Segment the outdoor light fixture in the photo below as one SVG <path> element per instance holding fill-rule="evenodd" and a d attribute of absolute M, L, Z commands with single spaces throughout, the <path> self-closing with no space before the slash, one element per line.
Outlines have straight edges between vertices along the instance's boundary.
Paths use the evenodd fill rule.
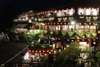
<path fill-rule="evenodd" d="M 54 17 L 51 17 L 47 20 L 51 21 L 54 20 Z"/>
<path fill-rule="evenodd" d="M 80 57 L 85 60 L 86 59 L 88 58 L 89 54 L 87 53 L 80 53 Z"/>
<path fill-rule="evenodd" d="M 33 30 L 29 30 L 29 32 L 33 32 Z"/>
<path fill-rule="evenodd" d="M 97 17 L 93 17 L 93 20 L 97 20 L 99 18 Z"/>
<path fill-rule="evenodd" d="M 44 23 L 40 23 L 42 25 L 46 25 Z"/>
<path fill-rule="evenodd" d="M 32 23 L 32 20 L 30 19 L 27 21 L 30 23 Z"/>
<path fill-rule="evenodd" d="M 47 17 L 51 16 L 50 12 L 48 12 Z"/>
<path fill-rule="evenodd" d="M 71 21 L 71 25 L 74 25 L 76 22 L 75 21 Z"/>
<path fill-rule="evenodd" d="M 56 45 L 54 44 L 53 43 L 52 48 L 55 49 Z"/>

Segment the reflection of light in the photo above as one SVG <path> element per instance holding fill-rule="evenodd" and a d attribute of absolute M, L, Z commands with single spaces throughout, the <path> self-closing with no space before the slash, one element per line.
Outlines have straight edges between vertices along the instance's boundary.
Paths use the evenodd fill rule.
<path fill-rule="evenodd" d="M 24 60 L 30 60 L 29 56 L 29 52 L 27 52 L 24 56 Z"/>

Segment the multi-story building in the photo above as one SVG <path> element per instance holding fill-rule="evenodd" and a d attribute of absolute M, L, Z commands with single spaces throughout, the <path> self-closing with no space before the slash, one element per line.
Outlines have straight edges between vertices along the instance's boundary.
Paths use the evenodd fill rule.
<path fill-rule="evenodd" d="M 44 50 L 44 56 L 46 56 L 52 53 L 53 51 L 53 54 L 56 48 L 57 48 L 58 52 L 60 47 L 61 50 L 73 43 L 77 45 L 77 44 L 80 45 L 80 48 L 83 49 L 90 47 L 89 48 L 93 47 L 95 49 L 91 49 L 93 50 L 98 49 L 100 42 L 99 43 L 100 37 L 100 27 L 99 23 L 100 19 L 100 9 L 97 7 L 77 7 L 79 8 L 74 8 L 58 9 L 53 9 L 41 11 L 31 11 L 33 10 L 24 13 L 20 15 L 15 19 L 14 20 L 15 24 L 16 24 L 14 32 L 20 35 L 21 33 L 25 33 L 25 35 L 27 38 L 29 34 L 29 38 L 30 36 L 29 42 L 31 42 L 31 44 L 37 44 L 38 41 L 38 44 L 42 44 L 46 46 L 48 45 L 53 48 L 51 49 L 52 48 L 46 50 L 36 49 L 35 51 L 35 48 L 30 51 L 30 50 L 28 51 L 34 54 L 36 54 L 41 55 Z M 81 52 L 80 54 L 82 55 Z"/>
<path fill-rule="evenodd" d="M 35 30 L 33 29 L 37 28 L 45 30 L 48 30 L 54 32 L 60 31 L 65 32 L 69 32 L 73 31 L 77 33 L 80 37 L 82 34 L 83 38 L 85 37 L 90 38 L 94 36 L 95 38 L 98 31 L 99 27 L 98 29 L 99 25 L 98 26 L 99 22 L 99 14 L 100 12 L 98 7 L 85 7 L 87 8 L 83 7 L 85 8 L 78 7 L 80 8 L 75 9 L 77 8 L 73 8 L 59 9 L 53 9 L 39 12 L 31 11 L 24 13 L 18 16 L 14 21 L 15 21 L 17 25 L 16 26 L 16 30 L 14 31 L 18 32 L 22 32 L 32 29 L 30 30 Z"/>

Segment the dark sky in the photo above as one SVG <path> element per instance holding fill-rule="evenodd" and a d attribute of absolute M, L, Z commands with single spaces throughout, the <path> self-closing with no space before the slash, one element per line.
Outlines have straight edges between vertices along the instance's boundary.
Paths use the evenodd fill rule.
<path fill-rule="evenodd" d="M 3 28 L 8 27 L 9 29 L 10 24 L 11 26 L 12 21 L 16 16 L 17 15 L 24 11 L 31 9 L 35 10 L 39 9 L 43 9 L 54 8 L 55 7 L 56 8 L 60 7 L 63 8 L 67 6 L 69 7 L 70 6 L 74 7 L 75 6 L 81 6 L 79 5 L 83 6 L 90 5 L 88 6 L 95 5 L 99 5 L 100 7 L 99 3 L 100 5 L 100 0 L 0 0 L 0 29 Z"/>

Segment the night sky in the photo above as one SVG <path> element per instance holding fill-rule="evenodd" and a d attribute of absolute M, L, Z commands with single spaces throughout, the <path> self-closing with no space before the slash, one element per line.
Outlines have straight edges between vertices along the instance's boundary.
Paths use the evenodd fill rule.
<path fill-rule="evenodd" d="M 29 9 L 37 10 L 41 10 L 42 8 L 42 10 L 50 8 L 61 8 L 68 7 L 83 6 L 87 6 L 85 5 L 89 6 L 93 5 L 94 6 L 98 6 L 96 5 L 100 6 L 100 0 L 0 0 L 0 30 L 4 30 L 3 29 L 11 27 L 12 23 L 12 21 L 15 17 L 21 13 L 21 12 L 31 10 Z"/>

